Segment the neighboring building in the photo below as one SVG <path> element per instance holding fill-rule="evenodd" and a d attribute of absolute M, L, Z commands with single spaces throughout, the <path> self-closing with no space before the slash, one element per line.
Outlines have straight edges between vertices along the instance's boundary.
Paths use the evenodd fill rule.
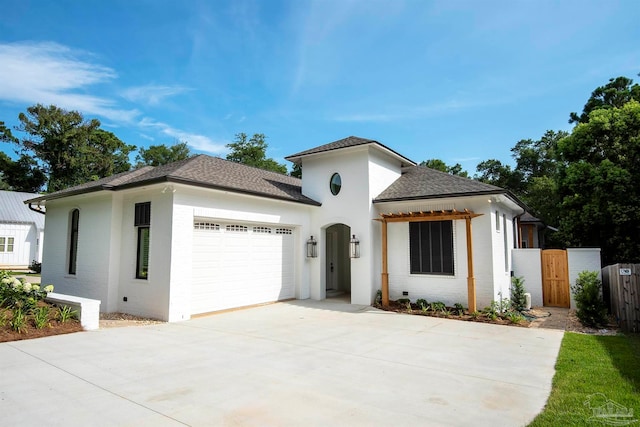
<path fill-rule="evenodd" d="M 559 230 L 553 227 L 548 226 L 541 220 L 535 217 L 528 212 L 525 212 L 519 219 L 519 248 L 538 248 L 545 249 L 545 231 L 548 229 L 554 232 Z"/>
<path fill-rule="evenodd" d="M 40 196 L 37 194 L 7 191 L 0 191 L 0 269 L 8 270 L 15 269 L 26 269 L 33 261 L 42 262 L 42 247 L 45 219 L 45 215 L 32 210 L 25 204 L 25 200 Z"/>
<path fill-rule="evenodd" d="M 54 284 L 58 292 L 98 299 L 104 312 L 117 311 L 175 321 L 186 319 L 195 314 L 286 299 L 324 299 L 328 293 L 342 292 L 350 294 L 351 303 L 371 304 L 378 289 L 384 289 L 392 300 L 403 297 L 483 307 L 509 292 L 512 248 L 516 247 L 516 218 L 525 211 L 521 202 L 504 189 L 425 168 L 374 140 L 350 137 L 287 157 L 291 161 L 302 165 L 302 180 L 203 155 L 159 167 L 146 167 L 35 198 L 29 202 L 47 207 L 47 224 L 42 281 Z"/>

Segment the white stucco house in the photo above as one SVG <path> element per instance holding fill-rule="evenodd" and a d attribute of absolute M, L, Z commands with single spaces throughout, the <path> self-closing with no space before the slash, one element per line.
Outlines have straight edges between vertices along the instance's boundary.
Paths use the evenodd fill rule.
<path fill-rule="evenodd" d="M 54 284 L 57 292 L 101 300 L 101 311 L 118 311 L 173 321 L 189 319 L 192 315 L 286 299 L 323 299 L 335 292 L 345 292 L 354 304 L 371 304 L 378 289 L 382 289 L 384 299 L 417 298 L 481 308 L 502 294 L 508 295 L 511 267 L 511 249 L 515 247 L 518 216 L 525 211 L 521 202 L 504 189 L 425 168 L 378 142 L 353 136 L 286 157 L 302 166 L 302 180 L 204 155 L 158 167 L 146 167 L 27 200 L 33 206 L 46 207 L 46 229 L 42 282 Z"/>
<path fill-rule="evenodd" d="M 44 214 L 30 210 L 24 202 L 40 195 L 31 193 L 8 191 L 0 191 L 0 269 L 6 270 L 25 269 L 29 267 L 33 261 L 41 262 L 43 252 L 42 247 L 45 219 Z"/>

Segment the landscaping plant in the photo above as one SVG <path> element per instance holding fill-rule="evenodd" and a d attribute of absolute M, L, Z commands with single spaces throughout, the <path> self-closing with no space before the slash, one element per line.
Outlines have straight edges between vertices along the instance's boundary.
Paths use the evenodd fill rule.
<path fill-rule="evenodd" d="M 69 321 L 77 316 L 77 311 L 73 310 L 70 306 L 62 306 L 64 307 L 59 307 L 59 313 L 58 311 L 59 318 L 62 323 L 65 323 Z"/>
<path fill-rule="evenodd" d="M 596 271 L 584 271 L 580 273 L 576 282 L 571 288 L 577 306 L 576 315 L 582 324 L 586 326 L 595 327 L 606 325 L 607 321 L 607 308 L 604 302 L 602 294 L 602 284 Z"/>
<path fill-rule="evenodd" d="M 524 281 L 524 277 L 512 277 L 511 282 L 511 308 L 518 312 L 523 312 L 526 308 L 526 303 Z"/>

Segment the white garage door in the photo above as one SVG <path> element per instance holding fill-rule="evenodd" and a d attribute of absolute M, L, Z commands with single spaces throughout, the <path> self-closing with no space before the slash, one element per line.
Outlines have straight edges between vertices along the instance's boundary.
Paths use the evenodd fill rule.
<path fill-rule="evenodd" d="M 191 314 L 195 314 L 292 298 L 295 296 L 294 277 L 294 255 L 293 228 L 239 223 L 227 223 L 210 220 L 195 220 L 194 225 Z"/>

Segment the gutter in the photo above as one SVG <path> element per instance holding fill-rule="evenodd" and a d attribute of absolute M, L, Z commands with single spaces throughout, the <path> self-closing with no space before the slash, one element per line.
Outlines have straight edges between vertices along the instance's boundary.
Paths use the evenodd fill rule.
<path fill-rule="evenodd" d="M 40 205 L 36 205 L 39 207 L 35 208 L 32 205 L 32 203 L 28 203 L 28 208 L 33 211 L 41 214 L 44 215 L 46 214 L 46 212 L 40 209 Z"/>

